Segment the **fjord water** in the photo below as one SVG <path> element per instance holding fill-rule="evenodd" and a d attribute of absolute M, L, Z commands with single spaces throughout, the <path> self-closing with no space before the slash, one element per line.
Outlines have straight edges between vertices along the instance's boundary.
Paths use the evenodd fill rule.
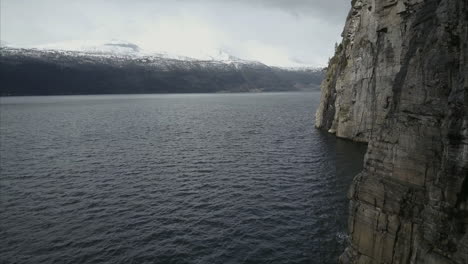
<path fill-rule="evenodd" d="M 343 247 L 347 212 L 346 192 L 353 177 L 360 169 L 365 146 L 339 140 L 314 128 L 314 113 L 320 98 L 319 92 L 305 93 L 207 94 L 70 96 L 0 98 L 0 262 L 5 263 L 334 263 Z"/>

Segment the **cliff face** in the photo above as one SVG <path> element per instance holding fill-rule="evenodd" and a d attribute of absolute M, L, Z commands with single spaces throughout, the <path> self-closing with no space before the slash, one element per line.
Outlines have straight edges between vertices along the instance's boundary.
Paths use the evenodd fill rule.
<path fill-rule="evenodd" d="M 343 42 L 337 47 L 335 56 L 331 59 L 326 78 L 322 85 L 322 100 L 316 116 L 316 126 L 327 130 L 341 137 L 369 143 L 363 171 L 355 179 L 349 192 L 350 204 L 349 232 L 350 244 L 339 260 L 344 263 L 468 263 L 468 42 L 468 0 L 353 0 L 343 35 Z"/>

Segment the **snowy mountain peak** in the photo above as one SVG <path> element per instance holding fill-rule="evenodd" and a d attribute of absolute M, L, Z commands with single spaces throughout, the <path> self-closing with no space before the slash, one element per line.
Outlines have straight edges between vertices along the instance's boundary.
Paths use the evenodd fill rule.
<path fill-rule="evenodd" d="M 139 45 L 127 41 L 115 40 L 105 41 L 78 40 L 54 43 L 32 47 L 46 51 L 50 50 L 61 51 L 68 51 L 96 55 L 101 55 L 121 57 L 158 57 L 167 59 L 171 59 L 187 61 L 213 61 L 236 65 L 241 64 L 263 64 L 259 62 L 244 60 L 234 56 L 223 50 L 213 49 L 215 50 L 201 50 L 194 55 L 190 56 L 170 53 L 164 51 L 160 51 L 156 48 L 152 51 L 143 50 Z"/>
<path fill-rule="evenodd" d="M 106 47 L 110 47 L 114 49 L 116 48 L 126 50 L 130 49 L 133 52 L 140 52 L 141 49 L 140 48 L 138 45 L 131 43 L 115 43 L 111 42 L 109 43 L 105 43 L 104 46 Z"/>
<path fill-rule="evenodd" d="M 90 53 L 115 54 L 113 55 L 138 55 L 141 50 L 139 46 L 133 43 L 119 40 L 103 41 L 89 41 L 73 40 L 71 41 L 60 42 L 37 46 L 36 48 L 46 50 L 55 50 L 72 51 Z"/>

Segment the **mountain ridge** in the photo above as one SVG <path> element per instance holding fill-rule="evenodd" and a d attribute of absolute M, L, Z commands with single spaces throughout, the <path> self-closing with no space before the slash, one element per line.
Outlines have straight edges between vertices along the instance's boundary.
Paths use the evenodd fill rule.
<path fill-rule="evenodd" d="M 3 84 L 0 90 L 0 95 L 32 95 L 129 93 L 220 92 L 279 91 L 292 91 L 317 89 L 322 79 L 323 73 L 321 69 L 308 69 L 304 68 L 296 70 L 277 67 L 271 67 L 259 62 L 238 59 L 224 60 L 199 60 L 191 58 L 172 58 L 163 54 L 148 54 L 132 51 L 139 50 L 137 46 L 126 44 L 115 44 L 119 46 L 110 46 L 112 51 L 104 52 L 100 50 L 81 50 L 75 51 L 43 48 L 39 49 L 18 48 L 6 46 L 0 48 L 0 74 Z M 111 52 L 117 47 L 118 52 Z M 122 45 L 125 51 L 121 51 Z"/>
<path fill-rule="evenodd" d="M 295 66 L 289 66 L 269 65 L 259 61 L 244 59 L 233 55 L 222 49 L 213 49 L 201 50 L 195 55 L 190 56 L 173 53 L 162 50 L 149 51 L 142 48 L 135 43 L 123 40 L 112 39 L 110 40 L 76 40 L 59 42 L 33 46 L 18 46 L 10 45 L 6 43 L 1 45 L 7 48 L 17 49 L 32 50 L 66 52 L 77 52 L 82 54 L 111 55 L 125 57 L 160 57 L 170 59 L 197 61 L 218 61 L 228 63 L 235 62 L 264 64 L 273 67 L 295 70 L 304 69 L 317 70 L 321 70 L 323 67 L 315 67 L 296 62 Z"/>

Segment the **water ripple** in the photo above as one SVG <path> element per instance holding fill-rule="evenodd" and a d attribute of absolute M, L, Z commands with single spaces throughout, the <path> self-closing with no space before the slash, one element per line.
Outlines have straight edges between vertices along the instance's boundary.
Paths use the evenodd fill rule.
<path fill-rule="evenodd" d="M 100 96 L 2 98 L 0 106 L 0 210 L 0 263 L 334 263 L 345 241 L 346 205 L 346 189 L 354 175 L 359 169 L 363 148 L 350 143 L 339 141 L 313 128 L 314 110 L 319 100 L 319 93 L 274 93 L 270 94 Z"/>

